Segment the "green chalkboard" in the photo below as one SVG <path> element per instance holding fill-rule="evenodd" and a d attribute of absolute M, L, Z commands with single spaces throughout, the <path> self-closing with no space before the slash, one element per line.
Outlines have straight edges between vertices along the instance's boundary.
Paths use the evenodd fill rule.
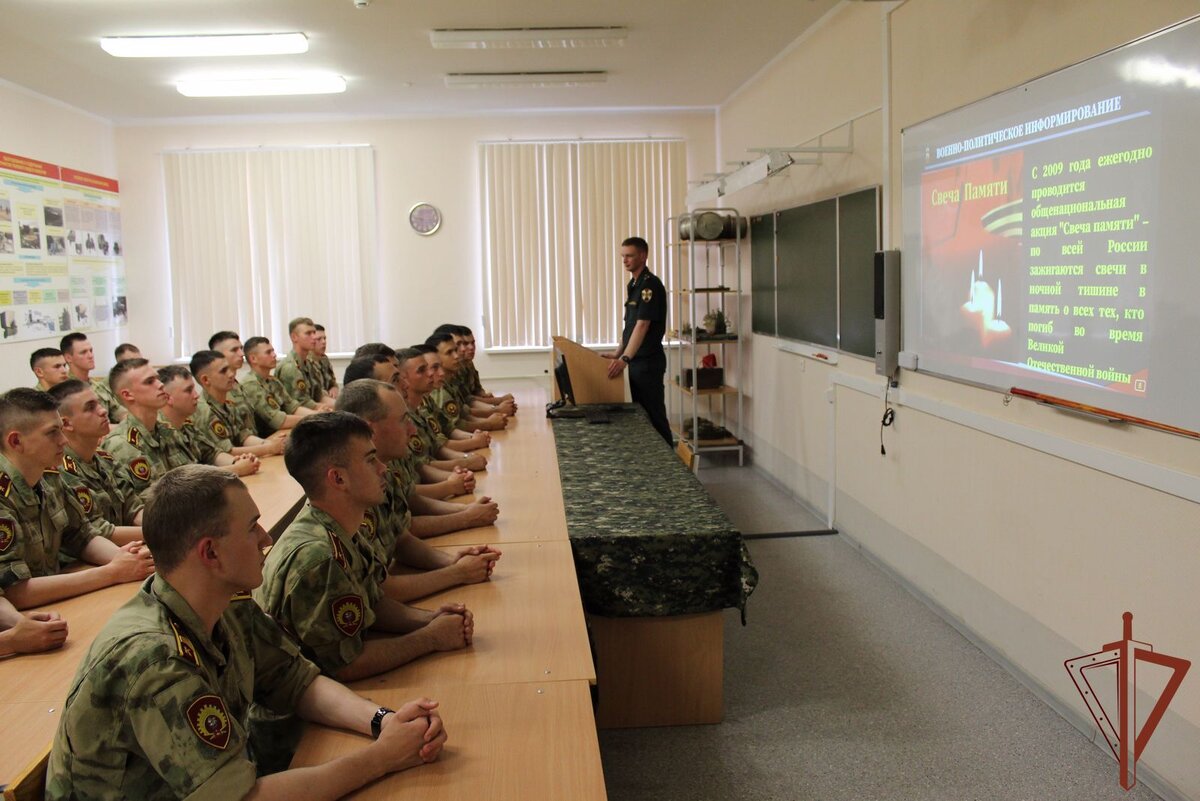
<path fill-rule="evenodd" d="M 831 199 L 778 212 L 776 228 L 778 336 L 837 348 L 837 200 Z"/>
<path fill-rule="evenodd" d="M 874 188 L 838 197 L 838 248 L 840 340 L 839 349 L 873 359 L 875 352 L 874 288 L 874 255 L 879 246 L 878 191 Z"/>
<path fill-rule="evenodd" d="M 775 243 L 775 212 L 750 217 L 752 308 L 752 332 L 775 336 L 777 332 L 776 309 Z"/>

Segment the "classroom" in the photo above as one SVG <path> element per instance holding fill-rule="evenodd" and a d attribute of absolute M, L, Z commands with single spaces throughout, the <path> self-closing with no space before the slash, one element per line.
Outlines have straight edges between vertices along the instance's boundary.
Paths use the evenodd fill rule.
<path fill-rule="evenodd" d="M 1200 15 L 1199 0 L 756 0 L 735 6 L 688 3 L 469 3 L 418 9 L 395 0 L 272 0 L 252 4 L 187 0 L 171 12 L 156 4 L 18 0 L 7 5 L 0 66 L 0 152 L 119 181 L 121 285 L 118 328 L 93 319 L 87 331 L 103 375 L 118 344 L 132 341 L 154 365 L 185 364 L 211 332 L 258 320 L 281 357 L 288 351 L 286 321 L 307 314 L 329 329 L 330 355 L 339 379 L 355 347 L 372 340 L 403 348 L 447 321 L 471 326 L 479 342 L 474 364 L 488 388 L 549 401 L 551 335 L 611 347 L 620 334 L 621 238 L 637 234 L 650 241 L 650 270 L 663 275 L 670 219 L 692 208 L 719 207 L 752 218 L 878 187 L 878 239 L 871 250 L 899 250 L 904 264 L 917 262 L 908 239 L 904 137 L 930 122 Z M 780 571 L 785 547 L 842 547 L 968 646 L 1019 691 L 1027 716 L 1063 724 L 1050 739 L 1080 741 L 1091 761 L 1077 769 L 1109 795 L 1077 795 L 1074 767 L 1023 756 L 1036 778 L 991 778 L 971 791 L 971 772 L 990 773 L 992 730 L 958 731 L 979 765 L 914 762 L 912 782 L 824 774 L 819 783 L 843 789 L 814 795 L 802 779 L 816 764 L 775 772 L 766 759 L 802 760 L 779 732 L 753 764 L 722 765 L 700 733 L 653 758 L 658 729 L 641 729 L 635 740 L 599 733 L 608 798 L 1200 798 L 1200 677 L 1185 675 L 1137 756 L 1136 791 L 1121 790 L 1115 753 L 1064 663 L 1127 641 L 1190 661 L 1200 658 L 1200 629 L 1188 577 L 1200 562 L 1200 448 L 1195 437 L 1134 425 L 1107 424 L 985 386 L 903 366 L 893 388 L 862 355 L 751 330 L 751 253 L 738 265 L 745 288 L 735 315 L 741 342 L 724 367 L 740 390 L 724 419 L 744 446 L 745 474 L 807 510 L 830 536 L 750 541 L 762 582 L 744 609 L 751 629 L 776 584 L 798 580 Z M 318 148 L 353 150 L 359 183 L 338 196 L 336 225 L 365 224 L 375 240 L 338 246 L 371 267 L 361 277 L 290 275 L 286 258 L 181 277 L 176 161 L 192 155 L 286 154 Z M 507 165 L 488 160 L 505 146 L 593 143 L 659 146 L 677 162 L 637 211 L 648 230 L 609 232 L 599 244 L 581 228 L 576 243 L 544 239 L 531 218 L 511 246 L 519 259 L 608 258 L 538 321 L 506 318 L 518 288 L 487 267 L 505 241 L 493 234 L 488 180 Z M 98 49 L 100 36 L 304 30 L 314 66 L 344 72 L 345 95 L 217 100 L 181 97 L 172 85 L 186 59 L 112 59 Z M 472 50 L 434 49 L 427 35 L 433 28 L 582 26 L 627 26 L 629 40 L 608 48 Z M 512 70 L 597 70 L 604 65 L 606 83 L 549 87 L 450 87 L 443 74 L 495 65 Z M 0 344 L 3 390 L 32 386 L 29 352 L 59 343 L 61 320 L 21 315 L 17 322 L 55 332 Z M 494 457 L 516 469 L 533 469 L 532 453 L 554 454 L 550 426 L 519 419 L 542 411 L 522 402 L 517 430 L 499 434 Z M 754 708 L 736 720 L 728 715 L 738 695 L 802 707 L 803 698 L 776 699 L 766 688 L 738 688 L 742 622 L 726 610 L 726 722 L 712 728 L 752 726 Z M 639 787 L 612 774 L 620 759 L 672 778 L 676 756 L 693 750 L 714 761 L 695 771 L 708 783 Z M 704 191 L 771 149 L 793 151 L 791 166 L 719 196 Z M 907 746 L 873 734 L 868 715 L 836 733 L 867 764 L 875 744 L 903 764 Z M 1170 674 L 1145 666 L 1136 689 L 1135 730 L 1150 714 Z M 806 642 L 782 638 L 773 672 L 804 671 Z M 815 600 L 855 607 L 854 588 L 823 584 Z M 358 302 L 333 310 L 325 284 L 350 285 Z M 1185 390 L 1200 385 L 1192 357 L 1172 366 Z M 433 208 L 438 226 L 425 236 L 412 212 L 421 203 Z M 956 694 L 935 653 L 927 653 L 929 676 Z M 886 637 L 859 653 L 887 668 Z M 521 481 L 498 474 L 483 477 L 521 497 Z M 602 211 L 583 209 L 581 225 L 607 226 Z M 22 216 L 0 198 L 0 229 Z M 702 457 L 697 474 L 737 459 Z M 891 703 L 883 690 L 848 706 Z M 288 183 L 284 206 L 312 188 Z M 197 266 L 221 246 L 195 244 Z M 613 317 L 594 322 L 588 295 Z M 54 240 L 43 249 L 54 257 L 74 243 Z M 918 719 L 912 729 L 919 740 L 936 724 Z M 372 58 L 403 68 L 371 73 Z M 1120 636 L 1126 612 L 1133 613 L 1133 635 Z M 540 526 L 544 517 L 528 510 L 520 520 Z M 503 520 L 514 504 L 497 491 Z M 895 418 L 883 429 L 879 419 L 890 404 Z M 239 288 L 256 306 L 238 307 Z M 822 626 L 846 622 L 827 611 Z"/>

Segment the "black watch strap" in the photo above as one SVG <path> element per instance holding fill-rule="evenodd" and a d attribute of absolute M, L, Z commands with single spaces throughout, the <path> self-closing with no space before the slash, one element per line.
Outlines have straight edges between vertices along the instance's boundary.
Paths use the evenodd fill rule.
<path fill-rule="evenodd" d="M 375 713 L 371 721 L 371 731 L 373 738 L 378 739 L 381 733 L 382 722 L 384 717 L 388 714 L 394 713 L 394 710 L 386 707 L 380 707 Z"/>
<path fill-rule="evenodd" d="M 620 356 L 621 361 L 626 362 L 624 363 L 628 364 L 632 361 L 630 357 L 626 355 L 621 355 L 623 356 Z"/>

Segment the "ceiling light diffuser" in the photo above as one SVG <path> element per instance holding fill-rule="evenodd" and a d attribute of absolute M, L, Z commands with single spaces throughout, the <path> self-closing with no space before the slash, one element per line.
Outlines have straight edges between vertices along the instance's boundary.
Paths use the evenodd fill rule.
<path fill-rule="evenodd" d="M 607 81 L 607 72 L 602 70 L 587 71 L 513 72 L 465 73 L 450 73 L 445 76 L 446 87 L 466 88 L 569 88 L 584 84 L 603 83 Z"/>
<path fill-rule="evenodd" d="M 125 58 L 186 57 L 212 57 L 297 54 L 307 52 L 309 43 L 304 33 L 272 33 L 267 34 L 105 37 L 100 39 L 101 47 L 112 56 Z"/>
<path fill-rule="evenodd" d="M 542 27 L 520 28 L 466 28 L 436 29 L 430 32 L 430 42 L 434 49 L 529 49 L 552 48 L 598 48 L 623 46 L 628 34 L 628 28 L 613 26 L 586 26 L 571 28 L 550 28 Z"/>
<path fill-rule="evenodd" d="M 308 74 L 304 75 L 249 78 L 200 78 L 179 80 L 175 85 L 180 94 L 190 97 L 234 97 L 341 93 L 346 90 L 346 82 L 342 76 L 330 74 Z"/>

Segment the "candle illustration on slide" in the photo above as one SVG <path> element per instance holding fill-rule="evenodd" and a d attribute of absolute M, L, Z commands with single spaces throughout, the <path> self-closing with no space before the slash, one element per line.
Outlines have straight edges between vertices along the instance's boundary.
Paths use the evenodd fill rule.
<path fill-rule="evenodd" d="M 1002 282 L 997 278 L 994 290 L 984 276 L 984 266 L 983 249 L 979 253 L 978 269 L 971 272 L 968 299 L 961 307 L 964 315 L 978 327 L 981 341 L 985 346 L 996 340 L 1006 339 L 1011 333 L 1011 329 L 1002 317 Z"/>

